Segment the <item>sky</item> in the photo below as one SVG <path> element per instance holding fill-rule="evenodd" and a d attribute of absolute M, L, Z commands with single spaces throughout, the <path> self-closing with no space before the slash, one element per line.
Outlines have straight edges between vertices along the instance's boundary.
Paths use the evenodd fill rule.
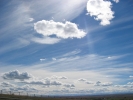
<path fill-rule="evenodd" d="M 133 0 L 38 0 L 1 0 L 0 3 L 0 88 L 5 94 L 12 90 L 12 93 L 16 93 L 20 92 L 24 94 L 53 95 L 87 95 L 104 94 L 127 93 L 133 93 L 133 10 Z"/>

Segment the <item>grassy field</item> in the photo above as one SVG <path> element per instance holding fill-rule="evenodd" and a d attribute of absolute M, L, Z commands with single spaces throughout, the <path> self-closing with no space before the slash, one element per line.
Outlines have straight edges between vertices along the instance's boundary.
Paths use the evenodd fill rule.
<path fill-rule="evenodd" d="M 36 97 L 22 96 L 14 95 L 0 94 L 0 100 L 133 100 L 133 95 L 129 94 L 131 95 L 113 95 L 99 96 L 87 96 L 85 97 L 86 96 L 79 97 L 81 96 L 75 97 Z"/>

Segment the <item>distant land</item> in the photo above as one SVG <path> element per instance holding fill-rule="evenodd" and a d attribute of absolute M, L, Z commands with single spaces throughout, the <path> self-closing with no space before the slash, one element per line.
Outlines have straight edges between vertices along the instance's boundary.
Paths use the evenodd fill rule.
<path fill-rule="evenodd" d="M 4 94 L 0 94 L 0 100 L 133 100 L 133 94 L 118 94 L 104 95 L 99 95 L 85 96 L 41 96 L 43 97 L 39 96 L 41 97 L 37 96 L 33 97 L 35 96 L 28 96 L 14 95 Z"/>

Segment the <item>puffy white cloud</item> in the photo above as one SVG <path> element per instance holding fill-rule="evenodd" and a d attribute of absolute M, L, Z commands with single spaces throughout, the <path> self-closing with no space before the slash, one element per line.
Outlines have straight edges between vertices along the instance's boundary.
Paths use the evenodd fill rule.
<path fill-rule="evenodd" d="M 114 13 L 111 9 L 112 3 L 110 1 L 104 0 L 89 0 L 87 3 L 87 10 L 89 15 L 90 13 L 90 16 L 94 16 L 95 21 L 96 20 L 100 20 L 101 21 L 100 24 L 102 25 L 106 25 L 110 24 L 110 20 L 111 20 L 115 17 L 113 15 Z"/>
<path fill-rule="evenodd" d="M 2 75 L 3 79 L 12 80 L 16 79 L 21 80 L 23 80 L 31 78 L 32 76 L 26 72 L 22 72 L 21 74 L 18 70 L 13 70 L 15 71 L 12 71 L 5 73 Z"/>
<path fill-rule="evenodd" d="M 57 37 L 65 39 L 70 38 L 82 38 L 87 34 L 82 30 L 78 29 L 78 26 L 74 23 L 66 21 L 65 23 L 60 22 L 56 22 L 52 20 L 49 21 L 45 20 L 41 20 L 43 21 L 39 21 L 35 23 L 34 24 L 34 28 L 37 32 L 37 33 L 41 34 L 45 36 L 50 36 L 55 35 Z"/>
<path fill-rule="evenodd" d="M 117 3 L 120 1 L 118 0 L 112 0 Z"/>

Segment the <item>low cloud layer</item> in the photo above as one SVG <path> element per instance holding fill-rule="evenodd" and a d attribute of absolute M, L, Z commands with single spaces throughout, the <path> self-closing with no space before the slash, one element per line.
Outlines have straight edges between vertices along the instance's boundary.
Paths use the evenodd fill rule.
<path fill-rule="evenodd" d="M 43 21 L 39 21 L 35 23 L 34 24 L 34 29 L 35 29 L 37 33 L 41 34 L 46 37 L 46 36 L 50 36 L 54 35 L 59 38 L 65 39 L 70 38 L 82 38 L 87 34 L 82 30 L 78 29 L 78 26 L 74 23 L 66 21 L 65 23 L 60 22 L 56 22 L 52 20 L 49 21 L 45 20 L 41 20 Z"/>
<path fill-rule="evenodd" d="M 106 25 L 110 24 L 110 20 L 111 20 L 115 17 L 113 16 L 114 12 L 111 10 L 112 4 L 110 1 L 104 0 L 89 0 L 87 4 L 87 11 L 90 16 L 94 16 L 95 21 L 96 20 L 100 20 L 101 21 L 100 24 L 102 25 Z M 113 0 L 117 2 L 119 1 L 117 0 Z"/>
<path fill-rule="evenodd" d="M 73 84 L 64 84 L 65 87 L 70 88 L 75 88 L 75 85 Z"/>
<path fill-rule="evenodd" d="M 50 86 L 54 85 L 55 86 L 62 85 L 62 83 L 58 81 L 47 79 L 43 80 L 35 80 L 27 82 L 23 82 L 23 83 L 35 85 L 39 85 Z"/>
<path fill-rule="evenodd" d="M 110 82 L 105 82 L 103 83 L 99 81 L 98 80 L 95 84 L 95 86 L 111 86 L 114 85 Z"/>
<path fill-rule="evenodd" d="M 31 78 L 31 75 L 26 72 L 22 72 L 21 74 L 18 70 L 13 70 L 15 71 L 12 71 L 5 73 L 2 75 L 3 79 L 12 80 L 18 79 L 19 80 L 23 80 Z"/>
<path fill-rule="evenodd" d="M 12 87 L 16 86 L 8 82 L 2 82 L 1 84 L 0 82 L 0 86 L 5 87 Z"/>

